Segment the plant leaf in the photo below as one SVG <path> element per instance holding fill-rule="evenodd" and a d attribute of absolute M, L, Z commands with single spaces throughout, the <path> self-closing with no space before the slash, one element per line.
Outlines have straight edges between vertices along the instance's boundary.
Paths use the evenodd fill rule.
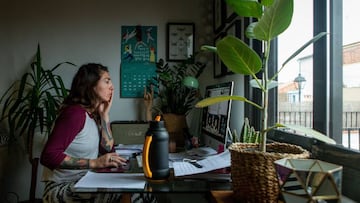
<path fill-rule="evenodd" d="M 274 0 L 261 0 L 261 4 L 265 6 L 269 6 L 273 4 Z"/>
<path fill-rule="evenodd" d="M 285 61 L 282 65 L 283 67 L 291 60 L 304 50 L 306 48 L 310 45 L 314 43 L 327 34 L 326 32 L 322 32 L 318 34 L 302 46 L 297 50 L 287 59 Z"/>
<path fill-rule="evenodd" d="M 235 73 L 247 75 L 254 75 L 260 71 L 262 67 L 262 63 L 261 59 L 258 54 L 245 43 L 239 39 L 233 36 L 229 35 L 219 41 L 216 45 L 218 54 L 221 59 L 226 66 L 228 68 Z"/>
<path fill-rule="evenodd" d="M 206 51 L 217 52 L 217 48 L 213 46 L 207 45 L 203 45 L 202 47 L 201 45 L 201 50 L 204 51 Z"/>
<path fill-rule="evenodd" d="M 231 96 L 217 96 L 206 98 L 198 102 L 194 107 L 201 108 L 208 106 L 225 101 L 230 100 L 235 100 L 245 102 L 250 104 L 260 109 L 262 108 L 262 107 L 255 103 L 251 101 L 244 97 L 240 96 L 233 95 Z"/>
<path fill-rule="evenodd" d="M 260 18 L 262 14 L 262 9 L 261 4 L 256 1 L 258 0 L 226 0 L 226 4 L 228 4 L 234 11 L 236 13 L 240 16 Z"/>
<path fill-rule="evenodd" d="M 253 29 L 253 33 L 256 39 L 267 41 L 269 41 L 276 37 L 287 29 L 291 23 L 293 11 L 293 0 L 276 0 L 272 5 L 266 8 L 263 15 L 259 20 L 255 27 Z"/>
<path fill-rule="evenodd" d="M 268 90 L 274 88 L 278 86 L 278 82 L 273 80 L 269 82 L 268 81 L 267 86 Z M 255 81 L 257 80 L 253 79 L 250 81 L 250 85 L 251 87 L 260 89 L 262 88 L 258 86 L 260 85 Z M 261 85 L 262 82 L 263 81 L 259 81 Z"/>
<path fill-rule="evenodd" d="M 305 134 L 306 136 L 310 137 L 315 138 L 323 142 L 331 144 L 336 144 L 336 141 L 325 135 L 313 129 L 302 126 L 295 125 L 289 124 L 281 124 L 284 128 L 288 128 Z"/>

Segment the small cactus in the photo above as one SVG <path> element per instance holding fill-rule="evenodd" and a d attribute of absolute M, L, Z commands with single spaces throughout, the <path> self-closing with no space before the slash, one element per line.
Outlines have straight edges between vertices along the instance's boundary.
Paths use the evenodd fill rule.
<path fill-rule="evenodd" d="M 261 141 L 261 137 L 259 131 L 256 131 L 253 126 L 250 126 L 250 123 L 248 118 L 245 118 L 244 124 L 242 129 L 241 138 L 241 142 L 248 143 L 260 143 Z"/>

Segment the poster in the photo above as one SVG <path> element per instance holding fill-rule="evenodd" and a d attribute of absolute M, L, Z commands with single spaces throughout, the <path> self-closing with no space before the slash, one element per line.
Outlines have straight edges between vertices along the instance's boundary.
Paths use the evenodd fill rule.
<path fill-rule="evenodd" d="M 120 97 L 127 98 L 138 98 L 143 97 L 144 88 L 149 80 L 156 76 L 157 47 L 157 26 L 145 26 L 138 25 L 134 26 L 121 26 L 121 56 L 120 79 Z"/>

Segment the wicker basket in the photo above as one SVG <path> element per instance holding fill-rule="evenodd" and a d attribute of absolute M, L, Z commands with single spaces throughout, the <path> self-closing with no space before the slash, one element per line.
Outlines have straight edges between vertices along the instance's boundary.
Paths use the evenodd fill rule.
<path fill-rule="evenodd" d="M 267 152 L 258 151 L 259 147 L 259 144 L 241 143 L 233 143 L 229 148 L 231 155 L 231 175 L 234 194 L 235 199 L 241 202 L 254 202 L 258 203 L 263 202 L 277 202 L 280 194 L 276 172 L 274 164 L 274 161 L 284 158 L 290 158 L 294 159 L 299 158 L 310 158 L 310 153 L 298 146 L 284 143 L 275 143 L 267 144 Z"/>

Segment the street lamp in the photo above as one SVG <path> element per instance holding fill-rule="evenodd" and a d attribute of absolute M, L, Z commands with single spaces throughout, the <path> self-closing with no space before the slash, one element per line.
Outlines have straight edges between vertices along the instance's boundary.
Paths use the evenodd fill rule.
<path fill-rule="evenodd" d="M 302 77 L 300 72 L 297 77 L 294 80 L 297 91 L 298 89 L 299 95 L 299 104 L 301 101 L 301 90 L 304 88 L 306 80 L 303 76 Z"/>

